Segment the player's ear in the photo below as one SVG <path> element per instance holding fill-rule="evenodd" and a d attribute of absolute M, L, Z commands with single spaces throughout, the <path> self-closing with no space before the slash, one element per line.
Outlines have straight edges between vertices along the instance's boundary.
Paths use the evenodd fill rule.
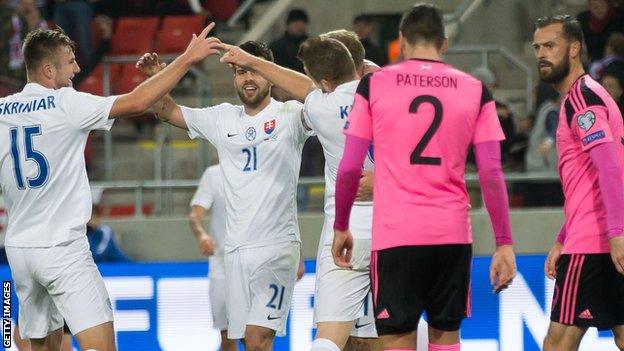
<path fill-rule="evenodd" d="M 445 37 L 442 42 L 441 46 L 439 50 L 439 52 L 441 56 L 445 55 L 448 50 L 449 46 L 448 39 L 449 38 Z"/>
<path fill-rule="evenodd" d="M 581 43 L 578 41 L 574 41 L 570 44 L 569 53 L 570 57 L 575 59 L 575 58 L 579 57 L 581 53 L 582 47 Z"/>
<path fill-rule="evenodd" d="M 56 71 L 56 67 L 52 62 L 48 60 L 44 60 L 40 65 L 39 69 L 40 73 L 41 74 L 47 79 L 53 79 L 55 75 Z"/>
<path fill-rule="evenodd" d="M 332 86 L 332 85 L 328 80 L 322 79 L 320 81 L 321 88 L 323 92 L 329 92 L 333 91 Z"/>

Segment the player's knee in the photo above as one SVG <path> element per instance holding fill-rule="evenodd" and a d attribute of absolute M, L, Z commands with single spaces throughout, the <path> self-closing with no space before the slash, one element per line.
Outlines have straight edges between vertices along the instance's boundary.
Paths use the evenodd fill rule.
<path fill-rule="evenodd" d="M 568 350 L 568 346 L 566 346 L 563 339 L 554 337 L 551 335 L 547 335 L 544 340 L 543 345 L 543 351 L 561 351 Z"/>
<path fill-rule="evenodd" d="M 372 351 L 377 349 L 377 342 L 376 344 L 377 339 L 367 338 L 362 338 L 350 337 L 344 349 L 346 351 Z"/>
<path fill-rule="evenodd" d="M 254 351 L 264 351 L 270 349 L 271 339 L 272 338 L 262 335 L 255 334 L 245 335 L 245 350 Z"/>
<path fill-rule="evenodd" d="M 437 330 L 445 332 L 451 332 L 458 331 L 460 328 L 461 324 L 461 320 L 453 321 L 441 321 L 429 320 L 428 323 L 429 327 L 430 327 Z"/>

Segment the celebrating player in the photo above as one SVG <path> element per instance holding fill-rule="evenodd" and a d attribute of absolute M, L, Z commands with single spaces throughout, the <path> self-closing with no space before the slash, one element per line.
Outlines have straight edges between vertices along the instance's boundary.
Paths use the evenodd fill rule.
<path fill-rule="evenodd" d="M 305 71 L 311 78 L 294 71 L 254 57 L 235 47 L 222 45 L 227 51 L 221 61 L 253 70 L 298 99 L 304 101 L 304 119 L 319 137 L 325 156 L 325 217 L 318 251 L 315 294 L 315 322 L 317 326 L 316 338 L 312 347 L 313 351 L 345 349 L 349 335 L 359 339 L 352 343 L 354 348 L 361 343 L 369 344 L 366 348 L 374 347 L 374 341 L 362 338 L 377 338 L 372 315 L 369 311 L 370 280 L 369 276 L 370 254 L 370 240 L 372 225 L 372 201 L 358 201 L 352 214 L 353 221 L 358 226 L 354 228 L 356 255 L 352 271 L 335 266 L 331 253 L 333 235 L 335 179 L 339 161 L 342 156 L 345 138 L 342 132 L 347 114 L 352 105 L 359 78 L 356 67 L 363 67 L 364 50 L 356 35 L 352 39 L 358 45 L 351 45 L 354 57 L 341 42 L 326 35 L 319 37 L 311 38 L 303 43 L 299 51 L 299 57 L 303 62 Z M 372 157 L 364 168 L 372 170 Z M 347 31 L 338 32 L 346 37 Z"/>
<path fill-rule="evenodd" d="M 73 52 L 74 43 L 62 32 L 50 30 L 36 30 L 28 34 L 23 49 L 28 79 L 28 83 L 20 93 L 0 99 L 0 184 L 6 201 L 9 222 L 6 237 L 6 250 L 19 302 L 19 326 L 22 337 L 30 339 L 32 350 L 58 350 L 63 333 L 62 328 L 64 319 L 83 350 L 91 349 L 106 351 L 115 349 L 112 308 L 103 280 L 93 261 L 85 234 L 87 222 L 91 216 L 91 195 L 85 167 L 84 148 L 89 132 L 95 129 L 109 129 L 113 118 L 140 113 L 147 109 L 174 87 L 192 65 L 215 52 L 214 45 L 219 41 L 205 38 L 214 24 L 210 24 L 198 37 L 194 35 L 185 52 L 157 76 L 144 82 L 131 92 L 120 96 L 100 97 L 77 92 L 72 87 L 72 78 L 80 71 Z"/>
<path fill-rule="evenodd" d="M 305 128 L 301 117 L 302 105 L 296 101 L 278 102 L 270 98 L 271 83 L 255 72 L 241 67 L 234 67 L 234 85 L 243 105 L 222 104 L 201 109 L 195 109 L 177 105 L 169 95 L 154 106 L 158 118 L 180 128 L 188 130 L 191 138 L 201 137 L 207 139 L 216 147 L 223 177 L 227 212 L 225 248 L 228 333 L 229 339 L 245 339 L 246 350 L 271 350 L 274 336 L 284 334 L 300 257 L 300 242 L 296 203 L 296 191 L 303 144 L 311 132 Z M 262 43 L 251 41 L 240 45 L 241 49 L 269 61 L 273 60 L 271 51 Z M 148 76 L 162 67 L 155 54 L 147 54 L 136 64 Z"/>
<path fill-rule="evenodd" d="M 226 208 L 222 177 L 218 165 L 214 165 L 207 168 L 202 176 L 198 187 L 191 201 L 191 211 L 189 217 L 189 222 L 191 230 L 197 240 L 200 251 L 205 256 L 209 256 L 209 291 L 213 323 L 213 327 L 221 330 L 221 343 L 220 350 L 225 351 L 237 351 L 238 347 L 235 340 L 227 339 L 226 291 L 225 276 L 224 247 L 226 220 Z M 206 232 L 203 225 L 206 210 L 210 210 L 210 233 Z"/>
<path fill-rule="evenodd" d="M 568 16 L 555 16 L 538 19 L 533 44 L 538 62 L 538 69 L 541 80 L 554 86 L 563 97 L 556 137 L 560 174 L 566 201 L 564 207 L 565 222 L 545 262 L 545 272 L 548 277 L 556 279 L 551 314 L 551 321 L 543 347 L 544 351 L 559 350 L 577 350 L 588 327 L 613 330 L 616 345 L 624 351 L 624 167 L 624 131 L 621 114 L 616 104 L 605 89 L 585 73 L 581 61 L 581 54 L 583 46 L 583 32 L 578 22 Z"/>
<path fill-rule="evenodd" d="M 508 200 L 500 160 L 500 142 L 503 136 L 491 95 L 480 81 L 440 61 L 447 46 L 441 15 L 435 7 L 423 3 L 408 10 L 401 20 L 399 37 L 405 61 L 365 76 L 358 85 L 353 109 L 348 118 L 346 143 L 337 178 L 335 231 L 332 252 L 337 265 L 347 267 L 353 266 L 353 236 L 349 231 L 349 218 L 363 163 L 372 140 L 375 150 L 374 205 L 371 266 L 376 326 L 385 350 L 415 350 L 417 325 L 423 311 L 427 312 L 429 328 L 429 351 L 460 350 L 459 331 L 461 320 L 470 314 L 469 295 L 472 238 L 469 217 L 469 204 L 464 178 L 466 158 L 470 144 L 474 145 L 484 200 L 491 217 L 497 246 L 490 270 L 490 276 L 495 292 L 506 288 L 516 273 L 508 213 Z"/>

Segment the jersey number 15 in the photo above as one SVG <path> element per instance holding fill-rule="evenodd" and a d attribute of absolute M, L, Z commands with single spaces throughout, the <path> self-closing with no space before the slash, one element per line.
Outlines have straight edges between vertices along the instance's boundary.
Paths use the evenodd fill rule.
<path fill-rule="evenodd" d="M 25 126 L 21 128 L 23 130 L 22 134 L 23 138 L 22 140 L 19 135 L 20 128 L 15 127 L 10 129 L 11 154 L 13 161 L 15 177 L 18 189 L 23 190 L 27 187 L 24 186 L 27 184 L 29 188 L 38 188 L 42 186 L 47 182 L 49 175 L 49 164 L 46 158 L 41 152 L 34 150 L 33 145 L 33 137 L 41 134 L 41 128 L 38 124 L 33 126 Z M 36 163 L 39 169 L 37 177 L 28 177 L 24 178 L 22 174 L 22 159 L 20 158 L 19 145 L 23 139 L 23 149 L 25 152 L 25 161 L 31 161 Z"/>

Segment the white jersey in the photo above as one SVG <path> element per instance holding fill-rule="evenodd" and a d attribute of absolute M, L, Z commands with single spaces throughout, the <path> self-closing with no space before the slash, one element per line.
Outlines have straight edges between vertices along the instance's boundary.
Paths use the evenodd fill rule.
<path fill-rule="evenodd" d="M 72 88 L 48 89 L 36 83 L 28 83 L 22 92 L 0 99 L 0 182 L 8 211 L 8 224 L 5 245 L 16 247 L 49 247 L 77 239 L 85 235 L 87 222 L 91 215 L 91 195 L 85 166 L 84 151 L 89 131 L 96 129 L 110 129 L 112 122 L 108 117 L 116 96 L 100 97 L 78 92 Z"/>
<path fill-rule="evenodd" d="M 300 241 L 297 217 L 296 194 L 303 144 L 311 132 L 305 130 L 301 121 L 302 105 L 294 101 L 283 103 L 271 99 L 270 104 L 255 116 L 248 116 L 241 105 L 222 104 L 202 109 L 182 108 L 182 113 L 187 124 L 190 138 L 201 137 L 207 139 L 216 147 L 223 177 L 227 212 L 225 249 L 227 253 L 239 248 L 258 247 L 289 241 Z"/>
<path fill-rule="evenodd" d="M 322 146 L 325 158 L 325 200 L 324 209 L 326 226 L 333 228 L 335 213 L 335 192 L 338 167 L 343 154 L 346 138 L 343 131 L 347 116 L 353 105 L 355 94 L 359 81 L 357 80 L 339 85 L 332 93 L 324 93 L 319 89 L 314 90 L 306 97 L 304 105 L 304 115 L 306 122 L 316 133 Z M 371 148 L 366 158 L 364 168 L 368 170 L 373 170 L 373 153 Z M 331 244 L 333 240 L 333 235 L 324 235 L 319 244 L 324 245 Z M 358 211 L 358 206 L 372 206 L 372 202 L 356 202 L 352 212 Z"/>
<path fill-rule="evenodd" d="M 199 185 L 190 203 L 191 206 L 200 206 L 211 211 L 210 220 L 209 233 L 214 240 L 216 245 L 214 255 L 210 256 L 211 270 L 211 274 L 215 265 L 223 266 L 226 223 L 226 212 L 225 197 L 222 178 L 220 169 L 218 165 L 214 165 L 207 168 L 202 175 Z"/>

